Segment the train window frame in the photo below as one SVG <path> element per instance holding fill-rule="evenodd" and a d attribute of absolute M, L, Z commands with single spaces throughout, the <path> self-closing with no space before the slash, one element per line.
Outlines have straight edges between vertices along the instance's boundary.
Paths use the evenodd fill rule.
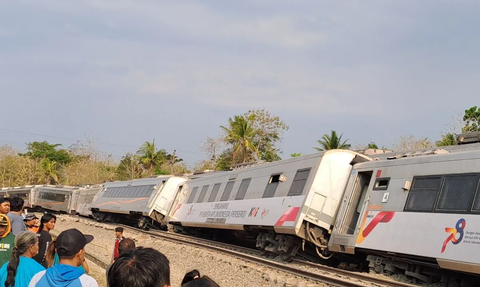
<path fill-rule="evenodd" d="M 207 201 L 208 202 L 214 202 L 218 194 L 218 192 L 221 186 L 221 183 L 215 183 L 213 187 L 209 197 Z"/>
<path fill-rule="evenodd" d="M 198 186 L 197 186 L 193 188 L 187 200 L 187 204 L 192 204 L 196 196 L 197 190 L 198 190 Z"/>
<path fill-rule="evenodd" d="M 280 182 L 280 178 L 283 173 L 273 173 L 275 174 L 271 174 L 271 175 L 263 193 L 262 198 L 269 198 L 274 197 L 277 189 L 281 181 Z"/>
<path fill-rule="evenodd" d="M 242 180 L 236 195 L 234 200 L 242 200 L 244 199 L 249 186 L 251 182 L 252 178 L 244 178 Z"/>
<path fill-rule="evenodd" d="M 289 189 L 287 196 L 299 196 L 303 194 L 305 189 L 306 183 L 309 180 L 312 169 L 310 166 L 309 168 L 305 168 L 299 169 L 297 170 Z M 308 171 L 306 178 L 302 178 L 298 179 L 298 178 L 302 172 L 306 172 L 304 171 Z M 298 190 L 300 190 L 300 193 L 298 193 L 296 183 L 297 185 L 300 181 L 301 188 L 299 189 Z M 295 191 L 294 189 L 295 186 Z"/>
<path fill-rule="evenodd" d="M 433 212 L 435 209 L 438 196 L 443 184 L 444 176 L 436 174 L 438 175 L 430 175 L 414 176 L 412 182 L 412 186 L 408 194 L 407 198 L 405 202 L 404 209 L 405 212 L 426 212 L 424 213 Z M 415 200 L 418 193 L 422 192 L 426 192 L 424 191 L 429 191 L 434 193 L 433 201 L 431 207 L 425 208 L 408 207 L 411 200 Z M 436 188 L 430 187 L 431 188 L 424 187 L 420 187 L 416 188 L 415 185 L 418 181 L 424 179 L 435 179 L 439 180 L 438 186 Z M 423 200 L 420 202 L 423 203 Z"/>
<path fill-rule="evenodd" d="M 479 213 L 480 209 L 478 210 L 474 209 L 477 200 L 479 195 L 480 181 L 480 173 L 458 173 L 454 174 L 444 174 L 442 184 L 436 203 L 435 208 L 435 212 L 440 213 L 456 213 L 463 214 L 472 212 L 473 213 Z M 472 177 L 476 179 L 473 186 L 473 191 L 472 191 L 469 199 L 463 200 L 449 200 L 449 202 L 460 202 L 458 203 L 465 202 L 468 204 L 464 209 L 459 208 L 453 209 L 441 208 L 440 206 L 445 189 L 447 185 L 447 179 L 456 177 Z M 466 190 L 463 187 L 462 190 Z"/>
<path fill-rule="evenodd" d="M 204 200 L 209 187 L 209 185 L 204 185 L 201 190 L 200 194 L 196 202 L 197 203 L 202 203 Z"/>
<path fill-rule="evenodd" d="M 391 177 L 381 177 L 376 179 L 374 183 L 373 190 L 387 190 L 390 182 Z M 384 184 L 385 182 L 386 180 L 386 185 Z M 379 184 L 384 183 L 381 185 Z"/>
<path fill-rule="evenodd" d="M 220 201 L 227 201 L 229 198 L 233 189 L 235 182 L 234 180 L 232 181 L 229 180 L 226 185 L 222 195 Z"/>

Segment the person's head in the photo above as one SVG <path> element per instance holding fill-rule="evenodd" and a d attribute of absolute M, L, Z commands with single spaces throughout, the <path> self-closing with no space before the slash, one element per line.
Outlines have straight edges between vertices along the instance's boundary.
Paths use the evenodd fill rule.
<path fill-rule="evenodd" d="M 1 197 L 3 198 L 0 198 L 0 213 L 4 214 L 8 214 L 6 213 L 10 212 L 10 199 L 5 197 Z"/>
<path fill-rule="evenodd" d="M 202 277 L 194 279 L 184 284 L 182 283 L 181 287 L 220 287 L 217 283 L 207 276 L 202 276 Z"/>
<path fill-rule="evenodd" d="M 107 280 L 110 287 L 118 287 L 122 286 L 137 287 L 163 287 L 170 286 L 170 273 L 169 260 L 161 253 L 155 249 L 138 247 L 138 248 L 128 253 L 121 255 L 112 265 L 109 271 Z"/>
<path fill-rule="evenodd" d="M 31 213 L 28 213 L 30 214 L 27 214 L 24 220 L 25 224 L 27 227 L 31 227 L 35 225 L 37 222 L 38 218 L 35 214 Z"/>
<path fill-rule="evenodd" d="M 21 198 L 17 196 L 16 196 L 10 199 L 10 211 L 15 212 L 19 212 L 23 210 L 24 204 L 24 200 Z"/>
<path fill-rule="evenodd" d="M 11 230 L 11 227 L 9 218 L 4 214 L 0 214 L 0 238 L 3 238 L 9 234 Z"/>
<path fill-rule="evenodd" d="M 15 245 L 12 251 L 9 262 L 7 266 L 7 277 L 5 283 L 5 287 L 10 287 L 15 285 L 15 278 L 20 260 L 20 256 L 24 256 L 30 258 L 38 254 L 39 250 L 38 238 L 36 234 L 30 231 L 23 231 L 18 234 L 15 238 Z"/>
<path fill-rule="evenodd" d="M 121 238 L 123 235 L 123 231 L 125 230 L 121 227 L 116 227 L 115 230 L 115 235 L 117 238 Z"/>
<path fill-rule="evenodd" d="M 39 232 L 43 231 L 41 230 L 49 231 L 53 229 L 54 229 L 56 221 L 56 216 L 52 214 L 48 213 L 46 213 L 46 214 L 42 216 L 40 225 Z"/>
<path fill-rule="evenodd" d="M 196 279 L 200 278 L 200 274 L 198 270 L 195 269 L 191 271 L 187 273 L 186 273 L 181 283 L 181 285 L 185 284 L 195 279 Z"/>
<path fill-rule="evenodd" d="M 60 260 L 60 264 L 65 264 L 77 267 L 81 265 L 85 259 L 85 252 L 84 248 L 86 244 L 92 241 L 94 237 L 90 235 L 85 235 L 76 229 L 69 229 L 61 232 L 58 236 L 55 243 L 55 248 Z"/>
<path fill-rule="evenodd" d="M 135 249 L 135 243 L 132 239 L 128 238 L 125 238 L 119 243 L 118 248 L 119 255 L 121 255 L 129 252 Z"/>

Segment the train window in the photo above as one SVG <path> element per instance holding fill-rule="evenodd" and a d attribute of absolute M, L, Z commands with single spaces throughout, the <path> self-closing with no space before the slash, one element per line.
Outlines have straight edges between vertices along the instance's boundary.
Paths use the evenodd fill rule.
<path fill-rule="evenodd" d="M 387 190 L 388 188 L 390 178 L 377 178 L 374 185 L 373 190 Z"/>
<path fill-rule="evenodd" d="M 208 199 L 208 202 L 212 202 L 215 201 L 216 198 L 220 187 L 221 185 L 221 183 L 216 183 L 218 184 L 215 184 L 210 195 Z"/>
<path fill-rule="evenodd" d="M 276 174 L 271 176 L 263 194 L 262 198 L 267 198 L 274 197 L 275 192 L 279 184 L 280 180 L 280 175 L 282 174 Z"/>
<path fill-rule="evenodd" d="M 414 211 L 429 212 L 433 211 L 433 209 L 442 178 L 442 176 L 424 176 L 420 177 L 414 177 L 411 190 L 410 190 L 404 210 L 407 211 Z"/>
<path fill-rule="evenodd" d="M 249 179 L 243 179 L 241 183 L 238 191 L 236 195 L 235 200 L 240 200 L 244 198 L 249 185 L 251 181 L 251 178 L 247 178 Z"/>
<path fill-rule="evenodd" d="M 297 172 L 294 178 L 291 186 L 287 195 L 288 196 L 293 196 L 300 195 L 302 194 L 305 187 L 306 182 L 309 176 L 309 174 L 311 170 L 311 168 L 307 168 L 309 169 L 303 169 L 297 170 Z"/>
<path fill-rule="evenodd" d="M 198 187 L 194 187 L 192 190 L 192 191 L 187 201 L 188 204 L 193 203 L 195 197 L 198 189 Z"/>
<path fill-rule="evenodd" d="M 444 176 L 445 180 L 441 190 L 439 199 L 436 210 L 441 211 L 447 212 L 452 211 L 462 211 L 467 212 L 469 209 L 473 200 L 478 185 L 479 179 L 479 174 L 453 174 Z"/>
<path fill-rule="evenodd" d="M 221 198 L 220 201 L 225 201 L 229 199 L 230 195 L 234 185 L 234 181 L 229 181 L 226 186 Z"/>
<path fill-rule="evenodd" d="M 199 197 L 196 202 L 199 203 L 203 202 L 208 189 L 209 185 L 204 185 L 206 186 L 203 186 L 201 191 Z"/>

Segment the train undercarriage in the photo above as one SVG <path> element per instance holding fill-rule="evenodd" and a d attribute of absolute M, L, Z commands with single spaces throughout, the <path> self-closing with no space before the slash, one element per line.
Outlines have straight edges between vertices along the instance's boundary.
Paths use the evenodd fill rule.
<path fill-rule="evenodd" d="M 94 218 L 99 222 L 104 222 L 119 223 L 124 224 L 143 229 L 143 230 L 156 229 L 166 230 L 166 226 L 161 224 L 154 220 L 137 212 L 131 212 L 128 214 L 122 214 L 101 212 L 92 208 L 92 213 Z"/>

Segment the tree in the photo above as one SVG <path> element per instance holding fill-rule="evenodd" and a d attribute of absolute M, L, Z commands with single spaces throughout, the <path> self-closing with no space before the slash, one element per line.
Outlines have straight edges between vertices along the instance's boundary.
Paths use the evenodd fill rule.
<path fill-rule="evenodd" d="M 40 180 L 44 182 L 46 184 L 54 184 L 58 183 L 58 172 L 56 168 L 57 163 L 54 161 L 52 161 L 48 158 L 43 158 L 41 162 L 41 171 Z"/>
<path fill-rule="evenodd" d="M 251 122 L 251 125 L 255 132 L 254 135 L 253 142 L 258 151 L 258 155 L 261 160 L 270 161 L 276 161 L 281 159 L 279 155 L 283 152 L 275 145 L 281 142 L 282 136 L 284 132 L 288 131 L 289 127 L 282 121 L 280 117 L 271 115 L 269 112 L 264 109 L 258 110 L 250 110 L 243 115 L 246 118 Z"/>
<path fill-rule="evenodd" d="M 313 148 L 319 151 L 324 151 L 332 149 L 348 149 L 352 146 L 349 144 L 347 144 L 348 139 L 342 142 L 342 138 L 343 134 L 338 137 L 336 131 L 332 130 L 330 135 L 326 134 L 322 135 L 322 140 L 317 140 L 317 143 L 319 143 L 321 147 L 315 147 Z"/>
<path fill-rule="evenodd" d="M 225 133 L 224 141 L 232 146 L 232 157 L 236 164 L 237 163 L 241 162 L 243 163 L 252 158 L 256 158 L 258 150 L 257 149 L 253 142 L 255 134 L 255 131 L 251 123 L 251 121 L 243 116 L 235 116 L 234 119 L 229 118 L 229 123 L 228 127 L 222 126 L 221 127 Z"/>
<path fill-rule="evenodd" d="M 373 142 L 372 142 L 367 145 L 367 149 L 378 149 L 378 146 Z"/>
<path fill-rule="evenodd" d="M 293 153 L 292 152 L 291 157 L 298 157 L 303 155 L 300 153 Z"/>
<path fill-rule="evenodd" d="M 441 140 L 437 141 L 436 144 L 437 147 L 446 146 L 456 145 L 457 144 L 456 140 L 456 136 L 452 133 L 448 133 L 443 135 Z"/>
<path fill-rule="evenodd" d="M 124 156 L 123 156 L 118 166 L 116 171 L 116 175 L 119 180 L 128 180 L 132 179 L 141 178 L 143 170 L 138 156 L 130 153 L 128 153 Z"/>
<path fill-rule="evenodd" d="M 480 131 L 480 108 L 477 108 L 477 106 L 474 106 L 469 109 L 465 110 L 465 113 L 463 117 L 463 121 L 465 122 L 465 126 L 462 128 L 462 132 L 466 133 L 469 132 L 473 132 Z"/>
<path fill-rule="evenodd" d="M 139 155 L 139 160 L 142 165 L 147 171 L 149 176 L 153 175 L 155 171 L 155 168 L 166 162 L 166 158 L 167 154 L 165 150 L 157 150 L 155 143 L 155 139 L 151 142 L 146 141 L 140 148 L 137 152 L 138 157 Z"/>
<path fill-rule="evenodd" d="M 397 143 L 393 145 L 394 152 L 395 151 L 404 151 L 422 149 L 431 148 L 434 146 L 432 142 L 427 138 L 416 138 L 416 137 L 412 135 L 409 135 L 405 136 L 401 136 L 397 142 Z"/>
<path fill-rule="evenodd" d="M 27 144 L 27 152 L 24 154 L 19 154 L 22 156 L 26 156 L 33 159 L 42 159 L 46 158 L 52 161 L 56 162 L 56 164 L 63 165 L 70 163 L 72 160 L 72 158 L 67 150 L 63 149 L 56 149 L 62 144 L 50 144 L 46 141 L 40 142 L 35 141 Z"/>

